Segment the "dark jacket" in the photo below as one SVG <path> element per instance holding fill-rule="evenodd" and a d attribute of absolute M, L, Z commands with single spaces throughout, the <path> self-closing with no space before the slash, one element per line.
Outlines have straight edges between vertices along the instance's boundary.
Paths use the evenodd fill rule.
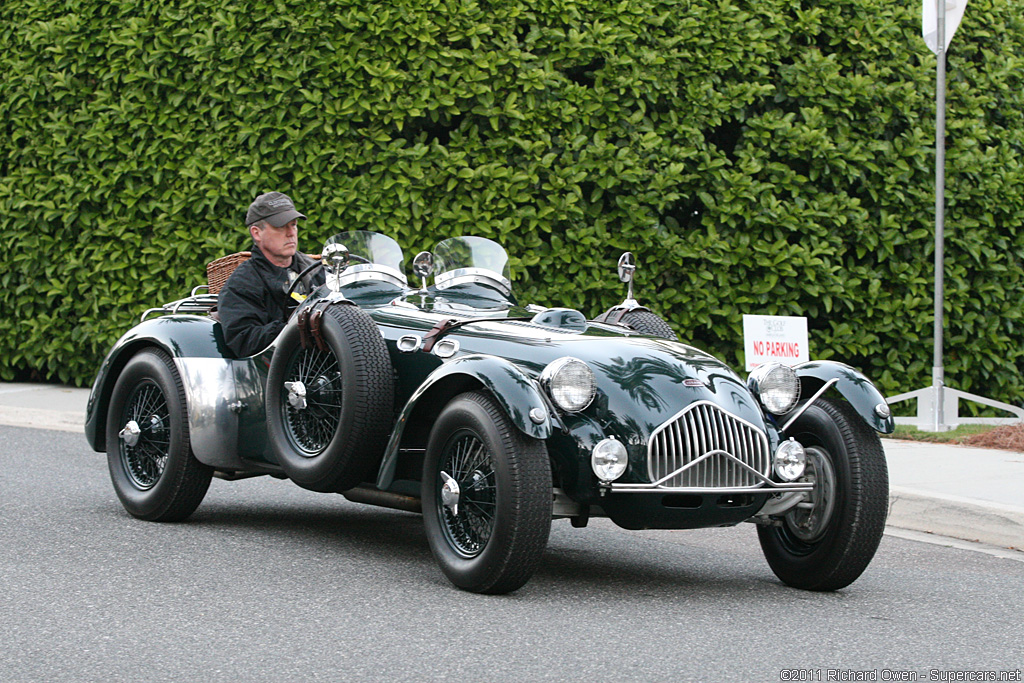
<path fill-rule="evenodd" d="M 304 254 L 296 253 L 289 268 L 282 268 L 269 262 L 254 243 L 250 249 L 252 257 L 235 269 L 219 293 L 217 308 L 227 344 L 238 357 L 253 355 L 269 346 L 284 327 L 295 302 L 290 305 L 285 291 L 300 272 L 315 261 Z M 300 294 L 307 294 L 326 281 L 322 269 L 316 269 L 294 289 Z"/>

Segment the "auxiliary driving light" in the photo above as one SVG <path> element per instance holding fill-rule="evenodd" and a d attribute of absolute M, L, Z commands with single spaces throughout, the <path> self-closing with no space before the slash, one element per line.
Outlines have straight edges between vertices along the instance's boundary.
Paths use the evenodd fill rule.
<path fill-rule="evenodd" d="M 806 462 L 806 454 L 802 445 L 796 441 L 792 439 L 781 443 L 774 455 L 774 471 L 784 481 L 794 481 L 804 473 Z"/>
<path fill-rule="evenodd" d="M 591 463 L 593 470 L 601 481 L 608 482 L 620 478 L 627 468 L 628 458 L 625 446 L 614 438 L 606 438 L 599 442 L 592 452 Z"/>

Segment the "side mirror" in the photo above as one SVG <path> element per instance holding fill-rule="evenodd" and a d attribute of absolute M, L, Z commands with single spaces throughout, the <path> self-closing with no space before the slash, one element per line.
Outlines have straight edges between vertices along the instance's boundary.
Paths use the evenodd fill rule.
<path fill-rule="evenodd" d="M 636 306 L 637 304 L 634 298 L 633 291 L 633 279 L 637 266 L 633 254 L 630 252 L 623 253 L 618 262 L 618 276 L 621 282 L 627 283 L 627 296 L 622 306 Z"/>
<path fill-rule="evenodd" d="M 344 244 L 338 243 L 333 243 L 325 246 L 321 255 L 321 261 L 329 273 L 335 277 L 335 290 L 340 290 L 340 278 L 342 271 L 350 265 L 350 253 L 348 249 Z"/>
<path fill-rule="evenodd" d="M 434 264 L 434 257 L 432 253 L 428 251 L 422 251 L 415 256 L 412 263 L 414 273 L 421 278 L 421 286 L 420 293 L 427 294 L 427 279 L 433 270 Z"/>
<path fill-rule="evenodd" d="M 630 252 L 623 253 L 618 262 L 618 276 L 621 282 L 627 283 L 631 282 L 636 268 L 635 260 L 633 254 Z"/>

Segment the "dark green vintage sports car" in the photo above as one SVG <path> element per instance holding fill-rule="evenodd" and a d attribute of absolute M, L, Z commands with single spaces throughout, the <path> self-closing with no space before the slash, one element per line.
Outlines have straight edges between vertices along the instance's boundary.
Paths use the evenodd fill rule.
<path fill-rule="evenodd" d="M 475 237 L 450 238 L 414 258 L 414 270 L 424 281 L 419 289 L 407 286 L 402 250 L 393 239 L 375 232 L 348 232 L 329 239 L 316 266 L 326 269 L 327 284 L 299 304 L 273 345 L 252 357 L 234 358 L 213 313 L 217 295 L 197 289 L 189 297 L 150 311 L 113 346 L 95 380 L 87 410 L 86 435 L 93 449 L 106 452 L 114 489 L 130 515 L 153 521 L 183 520 L 200 505 L 213 475 L 231 481 L 261 474 L 285 478 L 314 491 L 339 492 L 354 501 L 422 513 L 430 546 L 444 574 L 461 589 L 499 594 L 521 588 L 542 560 L 552 519 L 567 518 L 580 528 L 592 517 L 606 517 L 626 529 L 682 529 L 755 523 L 766 558 L 777 576 L 788 585 L 817 591 L 846 587 L 866 569 L 881 539 L 887 511 L 887 468 L 877 432 L 890 433 L 894 424 L 884 398 L 865 376 L 835 361 L 759 366 L 745 381 L 715 357 L 679 341 L 667 323 L 632 298 L 633 256 L 620 258 L 619 277 L 630 285 L 625 302 L 591 320 L 575 309 L 520 306 L 513 295 L 506 252 L 491 240 Z"/>

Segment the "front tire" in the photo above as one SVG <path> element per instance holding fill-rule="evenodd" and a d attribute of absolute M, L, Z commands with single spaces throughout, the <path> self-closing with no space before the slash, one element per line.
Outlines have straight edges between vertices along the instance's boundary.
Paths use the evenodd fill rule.
<path fill-rule="evenodd" d="M 815 489 L 800 507 L 792 509 L 782 516 L 779 526 L 758 526 L 759 540 L 766 558 L 774 573 L 787 585 L 808 590 L 829 591 L 845 587 L 858 578 L 873 558 L 883 534 L 888 507 L 888 478 L 884 453 L 878 436 L 846 402 L 820 399 L 794 422 L 788 433 L 804 446 L 807 452 L 808 465 L 802 480 L 815 482 Z"/>
<path fill-rule="evenodd" d="M 114 387 L 108 413 L 106 437 L 109 470 L 115 491 L 126 510 L 135 517 L 150 521 L 181 521 L 190 516 L 202 501 L 209 487 L 213 470 L 196 459 L 191 450 L 184 386 L 171 359 L 165 352 L 151 349 L 141 352 L 132 358 L 123 369 Z"/>
<path fill-rule="evenodd" d="M 540 562 L 548 541 L 552 514 L 551 473 L 547 450 L 543 442 L 525 435 L 515 427 L 493 399 L 484 393 L 472 392 L 457 396 L 443 410 L 430 434 L 423 470 L 422 503 L 426 531 L 430 547 L 442 571 L 453 584 L 465 590 L 478 593 L 499 594 L 514 591 L 526 583 Z"/>

